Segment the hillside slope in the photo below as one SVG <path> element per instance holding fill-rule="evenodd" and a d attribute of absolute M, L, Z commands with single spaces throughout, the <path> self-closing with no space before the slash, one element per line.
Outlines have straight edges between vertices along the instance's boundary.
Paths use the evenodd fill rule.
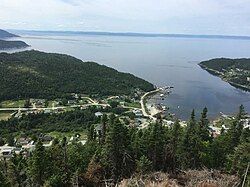
<path fill-rule="evenodd" d="M 250 59 L 244 58 L 238 59 L 218 58 L 217 59 L 213 59 L 206 61 L 201 62 L 199 65 L 204 69 L 211 73 L 220 77 L 224 80 L 228 82 L 235 87 L 250 91 Z"/>
<path fill-rule="evenodd" d="M 154 88 L 152 84 L 139 78 L 127 73 L 121 73 L 111 68 L 92 62 L 83 62 L 80 60 L 67 55 L 47 53 L 32 50 L 12 54 L 0 53 L 0 77 L 3 77 L 0 83 L 0 100 L 20 98 L 28 98 L 32 97 L 37 98 L 50 98 L 61 97 L 68 93 L 80 93 L 106 95 L 129 94 L 135 89 L 138 88 L 144 91 L 148 91 Z"/>
<path fill-rule="evenodd" d="M 5 38 L 18 37 L 17 35 L 10 33 L 4 30 L 0 29 L 0 38 Z"/>
<path fill-rule="evenodd" d="M 24 48 L 29 46 L 29 45 L 22 41 L 10 41 L 0 40 L 0 50 L 16 49 Z"/>

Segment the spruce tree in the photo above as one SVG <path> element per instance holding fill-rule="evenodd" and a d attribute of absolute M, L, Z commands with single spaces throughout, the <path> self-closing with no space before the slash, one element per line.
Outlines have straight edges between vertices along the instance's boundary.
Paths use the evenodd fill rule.
<path fill-rule="evenodd" d="M 209 129 L 209 120 L 207 118 L 207 111 L 208 111 L 206 107 L 205 107 L 202 112 L 201 114 L 201 118 L 199 124 L 199 132 L 198 132 L 200 137 L 202 141 L 211 141 L 211 137 Z"/>
<path fill-rule="evenodd" d="M 38 141 L 33 152 L 28 164 L 29 175 L 34 184 L 38 184 L 38 185 L 42 186 L 44 182 L 47 178 L 49 174 L 49 162 L 46 150 L 41 141 Z"/>
<path fill-rule="evenodd" d="M 154 123 L 156 124 L 151 124 L 151 126 L 149 130 L 149 134 L 147 146 L 148 146 L 147 151 L 148 149 L 148 158 L 152 161 L 152 165 L 154 170 L 160 170 L 164 168 L 164 159 L 166 143 L 165 138 L 166 140 L 164 128 L 162 124 L 160 123 Z"/>
<path fill-rule="evenodd" d="M 173 126 L 170 133 L 172 133 L 169 135 L 171 135 L 168 147 L 168 151 L 166 155 L 167 159 L 166 157 L 167 166 L 168 170 L 175 173 L 178 166 L 178 156 L 181 138 L 181 127 L 179 122 L 177 119 L 173 125 Z"/>
<path fill-rule="evenodd" d="M 107 172 L 111 172 L 111 177 L 116 181 L 122 177 L 127 176 L 131 169 L 130 169 L 131 155 L 129 149 L 130 146 L 128 129 L 122 124 L 121 124 L 119 120 L 116 120 L 111 126 L 110 124 L 109 130 L 107 134 L 105 146 L 104 150 L 105 160 L 103 160 L 107 168 Z"/>
<path fill-rule="evenodd" d="M 186 128 L 182 145 L 183 157 L 182 164 L 184 168 L 189 168 L 194 169 L 199 168 L 201 164 L 200 157 L 200 152 L 201 140 L 198 134 L 198 130 L 197 125 L 195 118 L 195 114 L 194 109 L 191 114 L 191 116 Z"/>
<path fill-rule="evenodd" d="M 107 129 L 107 125 L 108 119 L 106 114 L 105 113 L 102 117 L 101 121 L 102 127 L 102 133 L 101 142 L 104 143 L 105 143 L 106 133 Z"/>

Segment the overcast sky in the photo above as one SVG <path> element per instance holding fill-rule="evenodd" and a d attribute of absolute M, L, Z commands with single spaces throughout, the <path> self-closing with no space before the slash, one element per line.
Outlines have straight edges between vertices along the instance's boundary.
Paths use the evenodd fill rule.
<path fill-rule="evenodd" d="M 82 31 L 101 31 L 124 32 L 161 33 L 205 34 L 243 35 L 250 35 L 250 0 L 0 0 L 0 28 L 5 29 L 45 30 L 59 30 Z"/>

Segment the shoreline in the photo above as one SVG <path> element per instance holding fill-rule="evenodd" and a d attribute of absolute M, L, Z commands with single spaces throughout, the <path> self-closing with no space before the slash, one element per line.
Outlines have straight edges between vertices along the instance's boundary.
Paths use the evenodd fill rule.
<path fill-rule="evenodd" d="M 154 95 L 162 90 L 160 89 L 162 88 L 158 88 L 149 92 L 146 92 L 141 98 L 140 102 L 142 111 L 144 116 L 149 117 L 152 115 L 150 114 L 146 105 L 147 103 L 147 98 L 152 95 Z"/>
<path fill-rule="evenodd" d="M 244 85 L 239 84 L 228 80 L 222 78 L 221 76 L 224 76 L 222 75 L 224 74 L 219 71 L 212 69 L 209 68 L 201 64 L 198 64 L 201 68 L 205 70 L 209 73 L 213 75 L 218 77 L 225 82 L 229 83 L 232 86 L 236 88 L 240 89 L 244 91 L 250 92 L 250 88 Z"/>

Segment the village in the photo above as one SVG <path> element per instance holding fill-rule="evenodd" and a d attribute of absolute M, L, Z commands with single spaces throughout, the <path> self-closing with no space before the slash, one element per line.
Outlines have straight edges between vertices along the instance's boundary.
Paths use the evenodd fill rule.
<path fill-rule="evenodd" d="M 48 101 L 45 99 L 31 99 L 21 102 L 17 101 L 19 107 L 9 101 L 8 105 L 4 101 L 1 106 L 0 112 L 9 112 L 10 118 L 22 118 L 22 116 L 32 114 L 55 114 L 70 111 L 77 109 L 84 110 L 90 107 L 96 107 L 95 117 L 100 118 L 105 114 L 105 108 L 120 108 L 125 109 L 125 112 L 117 115 L 124 124 L 141 129 L 147 128 L 149 124 L 153 123 L 160 119 L 163 125 L 170 127 L 174 124 L 175 120 L 174 116 L 168 111 L 167 107 L 162 105 L 149 103 L 147 102 L 152 96 L 157 97 L 160 99 L 166 99 L 169 94 L 170 94 L 173 87 L 162 87 L 146 93 L 137 92 L 133 97 L 123 96 L 112 96 L 104 98 L 96 98 L 92 99 L 88 95 L 71 93 L 71 99 L 57 99 L 52 101 Z M 23 136 L 19 136 L 18 138 L 14 138 L 13 143 L 5 144 L 0 147 L 0 157 L 9 158 L 14 154 L 20 154 L 21 151 L 26 157 L 35 149 L 35 142 L 31 137 Z M 234 117 L 223 114 L 222 113 L 220 119 L 214 121 L 209 125 L 212 135 L 215 137 L 221 133 L 222 129 L 227 130 L 228 128 L 226 124 L 228 119 L 229 120 Z M 74 141 L 85 144 L 87 137 L 78 133 L 71 133 L 68 137 L 68 145 Z M 52 145 L 53 140 L 56 136 L 48 134 L 40 134 L 38 138 L 42 141 L 44 146 L 48 147 Z M 248 118 L 243 120 L 244 128 L 250 128 L 250 119 Z M 101 124 L 95 124 L 95 130 L 97 133 L 101 133 Z M 184 127 L 188 123 L 185 121 L 179 121 L 180 125 Z M 128 113 L 129 111 L 133 116 L 124 115 L 124 113 Z"/>

